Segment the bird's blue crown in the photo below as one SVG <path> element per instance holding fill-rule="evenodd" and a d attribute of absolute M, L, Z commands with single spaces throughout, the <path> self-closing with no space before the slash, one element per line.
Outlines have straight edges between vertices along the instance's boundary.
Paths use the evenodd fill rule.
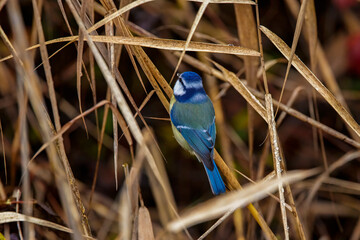
<path fill-rule="evenodd" d="M 207 96 L 205 91 L 204 90 L 201 77 L 200 77 L 197 73 L 188 71 L 178 75 L 179 77 L 174 87 L 174 95 L 177 101 L 185 103 L 200 103 L 206 101 L 208 97 Z"/>

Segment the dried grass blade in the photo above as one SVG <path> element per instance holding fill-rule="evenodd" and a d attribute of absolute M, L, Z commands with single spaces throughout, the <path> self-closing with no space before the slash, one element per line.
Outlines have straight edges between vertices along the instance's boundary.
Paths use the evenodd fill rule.
<path fill-rule="evenodd" d="M 133 219 L 136 215 L 138 209 L 139 187 L 139 182 L 138 184 L 140 174 L 144 165 L 144 159 L 146 159 L 146 148 L 140 148 L 135 157 L 134 161 L 129 174 L 128 165 L 124 165 L 125 176 L 126 178 L 120 193 L 119 194 L 118 213 L 120 239 L 130 239 L 131 233 L 131 229 L 136 228 L 136 221 L 134 221 L 134 226 L 132 227 L 132 223 Z"/>
<path fill-rule="evenodd" d="M 299 95 L 300 92 L 304 90 L 305 89 L 301 86 L 297 87 L 293 91 L 289 99 L 286 104 L 287 107 L 290 108 L 291 108 L 295 101 Z M 278 128 L 281 125 L 287 114 L 287 112 L 282 112 L 277 120 L 276 125 Z M 277 108 L 280 108 L 280 104 L 277 104 Z"/>
<path fill-rule="evenodd" d="M 137 76 L 139 79 L 144 91 L 147 95 L 147 91 L 146 89 L 140 73 L 137 65 L 134 58 L 133 54 L 128 54 L 128 56 L 133 66 Z M 107 14 L 110 14 L 114 12 L 116 8 L 115 3 L 111 0 L 102 0 L 102 4 L 104 7 L 104 11 L 107 11 Z M 123 45 L 119 45 L 117 49 L 116 50 L 116 68 L 120 67 L 119 66 L 121 53 L 122 53 Z M 132 2 L 130 1 L 132 0 L 122 0 L 124 1 L 120 1 L 120 5 L 119 7 L 120 9 L 125 6 Z M 129 17 L 130 12 L 129 11 L 124 13 L 121 17 L 122 17 L 123 21 L 127 21 Z M 124 35 L 124 33 L 122 30 L 118 29 L 117 35 Z M 131 51 L 128 45 L 125 45 L 126 50 L 130 53 Z M 114 20 L 115 22 L 119 19 L 115 18 Z M 112 20 L 108 23 L 113 22 Z"/>
<path fill-rule="evenodd" d="M 65 99 L 61 99 L 61 101 L 59 103 L 59 109 L 70 119 L 74 118 L 75 117 L 79 114 L 76 108 L 67 101 Z M 92 137 L 98 141 L 99 141 L 100 137 L 100 134 L 98 126 L 100 124 L 93 124 L 92 122 L 88 122 L 89 132 Z M 112 150 L 113 148 L 112 144 L 112 140 L 110 136 L 106 134 L 104 134 L 102 143 L 107 149 Z M 84 126 L 82 125 L 81 125 L 82 127 Z"/>
<path fill-rule="evenodd" d="M 126 48 L 130 56 L 135 55 L 138 60 L 140 65 L 154 88 L 159 98 L 163 104 L 168 105 L 170 105 L 169 104 L 166 98 L 161 90 L 158 86 L 152 74 L 156 74 L 157 73 L 162 77 L 154 65 L 141 47 L 130 47 L 126 45 Z M 124 22 L 122 18 L 118 18 L 114 21 L 119 30 L 121 30 L 125 36 L 132 36 L 131 32 L 129 31 Z M 133 105 L 136 110 L 136 115 L 139 115 L 146 128 L 151 132 L 149 127 L 141 113 L 141 109 L 140 111 L 136 106 L 137 105 Z M 154 136 L 152 134 L 152 137 L 155 143 L 160 151 L 161 152 L 160 148 Z M 132 98 L 130 92 L 128 98 L 130 99 Z M 137 65 L 134 62 L 135 66 Z M 163 81 L 165 81 L 166 82 L 164 78 Z"/>
<path fill-rule="evenodd" d="M 324 183 L 326 183 L 337 186 L 344 189 L 349 189 L 350 191 L 350 193 L 360 195 L 360 183 L 353 182 L 351 181 L 343 180 L 341 179 L 328 177 L 328 178 L 324 180 Z"/>
<path fill-rule="evenodd" d="M 27 167 L 29 160 L 29 148 L 28 129 L 26 117 L 27 113 L 28 103 L 28 94 L 24 91 L 24 86 L 19 78 L 18 79 L 17 99 L 19 107 L 18 112 L 19 118 L 18 120 L 20 136 L 20 152 L 22 175 L 22 184 L 21 188 L 24 202 L 22 211 L 26 215 L 32 216 L 33 212 L 33 207 L 31 202 L 32 196 L 30 184 L 30 176 L 29 171 Z M 27 239 L 34 239 L 35 234 L 33 225 L 26 222 L 24 224 L 24 237 Z M 20 66 L 16 66 L 18 72 L 21 72 Z"/>
<path fill-rule="evenodd" d="M 1 212 L 0 215 L 0 224 L 2 224 L 14 222 L 28 222 L 33 223 L 37 225 L 46 227 L 50 228 L 69 233 L 70 233 L 74 232 L 71 229 L 61 225 L 45 220 L 30 216 L 26 216 L 26 215 L 14 212 Z"/>
<path fill-rule="evenodd" d="M 266 108 L 267 112 L 268 126 L 273 157 L 274 169 L 276 172 L 277 179 L 279 180 L 281 179 L 282 171 L 283 171 L 280 163 L 282 160 L 281 158 L 279 141 L 277 133 L 276 126 L 274 118 L 274 113 L 273 109 L 272 98 L 270 94 L 266 94 L 265 96 Z M 280 201 L 280 206 L 283 224 L 284 229 L 285 239 L 289 240 L 289 230 L 287 220 L 287 216 L 285 206 L 285 202 L 283 183 L 280 180 L 278 184 L 278 189 Z"/>
<path fill-rule="evenodd" d="M 6 3 L 7 1 L 7 0 L 1 0 L 0 3 L 0 12 Z"/>
<path fill-rule="evenodd" d="M 259 50 L 258 33 L 257 24 L 256 24 L 252 7 L 248 5 L 244 5 L 234 4 L 234 6 L 238 35 L 241 45 L 250 49 Z M 252 177 L 253 175 L 253 160 L 254 138 L 254 131 L 255 113 L 253 109 L 250 104 L 247 104 L 248 116 L 248 140 L 249 148 L 248 146 L 249 162 L 249 170 Z M 248 86 L 255 88 L 257 83 L 256 72 L 257 67 L 259 63 L 259 58 L 244 57 L 243 59 L 244 61 L 245 73 Z M 267 81 L 264 79 L 265 84 L 267 90 Z"/>
<path fill-rule="evenodd" d="M 79 31 L 78 45 L 77 48 L 77 61 L 76 74 L 77 90 L 79 106 L 80 115 L 83 111 L 82 109 L 81 92 L 81 84 L 82 70 L 81 72 L 83 60 L 84 39 L 83 35 L 81 31 Z M 86 1 L 83 1 L 81 7 L 80 17 L 83 19 L 85 18 Z M 82 118 L 85 129 L 87 135 L 88 137 L 88 133 L 86 123 L 84 118 Z"/>
<path fill-rule="evenodd" d="M 89 32 L 91 32 L 97 29 L 102 26 L 103 26 L 108 22 L 120 16 L 124 13 L 143 4 L 153 1 L 155 0 L 137 0 L 125 6 L 113 13 L 104 18 L 98 22 L 88 29 Z"/>
<path fill-rule="evenodd" d="M 267 120 L 266 114 L 266 110 L 264 107 L 260 102 L 248 89 L 236 76 L 234 73 L 229 71 L 216 62 L 212 62 L 223 72 L 224 76 L 224 80 L 225 79 L 242 95 L 245 99 L 257 112 L 266 122 Z"/>
<path fill-rule="evenodd" d="M 355 141 L 354 140 L 339 132 L 317 121 L 310 117 L 305 115 L 298 111 L 283 104 L 279 104 L 276 100 L 272 100 L 275 105 L 280 105 L 280 109 L 285 112 L 296 118 L 313 126 L 340 140 L 345 142 L 357 148 L 360 148 L 360 143 Z M 264 98 L 263 93 L 261 93 L 255 90 L 252 90 L 252 93 L 259 98 Z"/>
<path fill-rule="evenodd" d="M 148 79 L 150 83 L 155 90 L 157 95 L 164 106 L 165 106 L 168 112 L 169 104 L 169 103 L 158 84 L 154 77 L 155 76 L 158 81 L 158 82 L 163 83 L 168 86 L 167 88 L 168 92 L 166 93 L 172 95 L 172 91 L 165 79 L 164 79 L 155 66 L 141 47 L 137 46 L 135 46 L 129 49 L 131 49 L 131 54 L 134 54 L 136 57 Z M 132 35 L 131 33 L 126 27 L 122 20 L 123 19 L 119 19 L 119 24 L 124 33 L 127 37 L 131 37 Z M 147 127 L 147 125 L 144 120 L 144 123 Z"/>
<path fill-rule="evenodd" d="M 139 210 L 138 219 L 138 239 L 141 240 L 153 240 L 155 239 L 154 236 L 151 219 L 150 214 L 148 210 L 145 206 L 141 206 Z"/>
<path fill-rule="evenodd" d="M 329 166 L 320 176 L 318 176 L 309 193 L 305 202 L 305 207 L 309 207 L 312 200 L 318 190 L 325 179 L 329 177 L 332 172 L 348 163 L 349 162 L 360 158 L 360 151 L 356 151 L 352 152 L 349 152 L 345 154 L 340 158 Z"/>
<path fill-rule="evenodd" d="M 224 177 L 226 181 L 226 186 L 231 190 L 237 190 L 242 189 L 241 185 L 239 183 L 236 178 L 226 164 L 217 151 L 215 149 L 214 155 L 214 159 L 216 164 Z M 271 230 L 262 216 L 259 212 L 253 205 L 254 204 L 250 203 L 246 206 L 263 231 L 265 236 L 269 239 L 275 240 L 277 239 L 273 232 Z"/>
<path fill-rule="evenodd" d="M 118 216 L 119 216 L 118 220 L 119 226 L 120 239 L 130 239 L 131 233 L 130 234 L 131 228 L 131 223 L 132 219 L 131 214 L 131 203 L 128 194 L 127 188 L 124 188 L 124 189 L 121 194 L 119 204 L 119 212 Z"/>
<path fill-rule="evenodd" d="M 91 188 L 88 205 L 88 214 L 89 214 L 92 208 L 92 201 L 94 193 L 98 175 L 100 160 L 101 152 L 103 143 L 103 139 L 105 134 L 105 130 L 108 116 L 109 109 L 109 105 L 105 105 L 104 111 L 103 114 L 102 124 L 99 135 L 98 145 L 97 152 L 96 163 L 95 167 L 93 180 L 92 183 Z M 110 102 L 110 90 L 108 87 L 106 95 L 106 101 Z"/>
<path fill-rule="evenodd" d="M 216 99 L 216 97 L 219 93 L 219 89 L 217 81 L 215 77 L 205 74 L 204 79 L 207 84 L 209 90 L 208 95 L 213 101 L 214 108 L 216 115 L 217 135 L 220 143 L 221 149 L 222 154 L 225 161 L 229 166 L 234 166 L 231 150 L 231 146 L 229 138 L 226 134 L 226 125 L 224 113 L 222 106 L 221 99 L 222 98 Z M 210 67 L 210 62 L 207 58 L 208 54 L 202 54 L 198 54 L 202 62 L 203 62 Z"/>
<path fill-rule="evenodd" d="M 77 59 L 77 85 L 78 97 L 80 113 L 82 113 L 81 94 L 81 79 L 82 75 L 81 68 L 82 67 L 84 72 L 89 83 L 93 98 L 93 104 L 96 105 L 96 86 L 94 78 L 93 62 L 93 57 L 91 56 L 91 52 L 89 52 L 89 57 L 91 73 L 91 77 L 90 78 L 86 68 L 85 62 L 84 64 L 83 57 L 84 39 L 81 32 L 79 32 L 79 40 L 78 38 L 79 43 L 78 45 L 74 42 L 78 52 Z M 61 0 L 57 0 L 58 4 L 60 8 L 62 15 L 70 35 L 74 35 L 69 23 L 68 18 L 67 18 L 63 4 Z M 81 19 L 86 20 L 86 10 L 88 7 L 91 15 L 92 11 L 90 9 L 93 5 L 93 2 L 88 3 L 88 1 L 84 1 L 80 8 Z M 67 44 L 52 54 L 50 57 L 51 58 L 67 46 Z M 87 125 L 84 118 L 83 120 L 84 128 L 86 133 L 88 137 L 88 132 Z M 96 123 L 98 126 L 98 116 L 95 110 Z M 73 43 L 69 42 L 68 44 Z"/>
<path fill-rule="evenodd" d="M 257 4 L 253 1 L 249 0 L 212 0 L 208 1 L 211 3 L 222 4 L 241 4 L 253 5 Z M 204 2 L 204 0 L 190 0 L 188 1 L 199 2 Z"/>
<path fill-rule="evenodd" d="M 104 25 L 108 22 L 120 16 L 126 12 L 130 11 L 132 9 L 137 7 L 141 5 L 155 0 L 137 0 L 125 6 L 113 13 L 101 20 L 92 26 L 89 30 L 93 31 Z M 208 2 L 221 3 L 241 3 L 254 5 L 255 4 L 253 1 L 233 0 L 211 0 Z M 204 0 L 195 0 L 198 1 L 204 2 Z"/>
<path fill-rule="evenodd" d="M 345 108 L 334 96 L 320 81 L 307 67 L 295 54 L 292 64 L 305 79 L 314 87 L 317 92 L 321 94 L 324 98 L 337 112 L 340 116 L 355 132 L 360 137 L 360 127 L 358 124 Z M 290 55 L 290 50 L 283 40 L 282 40 L 272 32 L 268 29 L 261 25 L 261 30 L 271 41 L 282 53 L 288 59 Z"/>
<path fill-rule="evenodd" d="M 28 44 L 24 35 L 25 29 L 18 2 L 14 0 L 9 2 L 8 6 L 8 11 L 13 13 L 9 17 L 12 24 L 13 32 L 15 37 L 14 37 L 18 51 L 16 51 L 0 26 L 0 34 L 7 46 L 14 56 L 16 56 L 15 60 L 17 65 L 21 66 L 20 71 L 21 78 L 25 87 L 29 94 L 29 98 L 39 123 L 43 141 L 46 141 L 50 139 L 53 133 L 49 125 L 47 112 L 44 109 L 44 103 L 40 89 L 38 76 L 33 71 L 33 62 L 25 50 Z M 74 231 L 75 237 L 81 238 L 81 233 L 80 218 L 78 210 L 75 205 L 75 200 L 73 197 L 72 192 L 67 182 L 65 173 L 63 169 L 62 164 L 56 151 L 57 150 L 55 145 L 51 145 L 47 152 L 49 159 L 53 166 L 55 173 L 55 178 L 62 204 L 67 204 L 66 212 L 69 222 Z M 22 54 L 18 55 L 17 52 Z M 83 231 L 87 231 L 84 228 Z"/>
<path fill-rule="evenodd" d="M 237 212 L 241 212 L 241 209 L 238 209 L 234 210 L 232 209 L 228 211 L 220 218 L 204 233 L 196 240 L 202 240 L 206 237 L 217 227 L 228 217 L 233 213 L 234 213 L 234 216 Z M 240 237 L 244 237 L 242 236 L 239 237 L 239 235 L 237 236 L 238 238 L 236 239 L 245 239 Z M 234 217 L 234 222 L 236 221 Z"/>
<path fill-rule="evenodd" d="M 80 28 L 84 32 L 84 36 L 87 40 L 101 71 L 109 87 L 116 98 L 117 103 L 128 125 L 130 130 L 138 144 L 144 149 L 147 160 L 158 179 L 160 179 L 160 183 L 164 188 L 164 185 L 160 178 L 160 174 L 157 169 L 152 155 L 147 147 L 144 143 L 144 138 L 137 123 L 134 118 L 130 109 L 126 101 L 115 80 L 112 76 L 105 61 L 102 57 L 98 49 L 87 32 L 84 24 L 81 20 L 74 6 L 70 0 L 66 0 L 67 3 L 74 17 Z"/>
<path fill-rule="evenodd" d="M 360 238 L 360 217 L 359 217 L 355 227 L 354 228 L 353 232 L 351 236 L 350 240 L 356 240 Z"/>
<path fill-rule="evenodd" d="M 186 42 L 181 40 L 161 39 L 158 38 L 142 37 L 108 36 L 100 36 L 92 36 L 93 42 L 99 42 L 108 43 L 121 44 L 146 47 L 159 49 L 166 50 L 181 51 L 184 47 Z M 239 46 L 232 46 L 221 44 L 217 44 L 198 42 L 190 42 L 188 48 L 187 46 L 187 51 L 205 52 L 214 53 L 221 53 L 237 55 L 242 56 L 260 56 L 259 52 L 251 49 Z M 78 40 L 78 36 L 69 36 L 50 40 L 44 43 L 47 45 L 63 42 L 72 42 Z M 1 62 L 11 59 L 13 56 L 11 55 L 0 59 L 0 63 Z M 39 43 L 26 49 L 27 51 L 35 49 L 39 47 Z"/>
<path fill-rule="evenodd" d="M 3 154 L 4 171 L 5 175 L 5 183 L 7 184 L 8 179 L 7 175 L 7 171 L 6 156 L 5 151 L 6 153 L 4 141 L 4 136 L 2 127 L 1 118 L 0 120 L 0 129 L 1 139 L 1 143 Z M 5 200 L 6 196 L 0 189 L 0 200 Z"/>
<path fill-rule="evenodd" d="M 112 115 L 113 133 L 113 144 L 114 160 L 113 158 L 114 164 L 114 169 L 115 183 L 116 191 L 118 188 L 118 174 L 117 176 L 118 168 L 118 125 L 116 119 L 115 113 L 113 111 Z M 115 70 L 116 66 L 115 59 L 115 47 L 113 43 L 108 43 L 109 62 L 110 66 L 111 73 L 113 77 L 114 79 L 115 77 Z M 105 26 L 106 35 L 110 36 L 114 36 L 114 26 L 113 21 L 108 22 Z M 116 100 L 114 96 L 111 96 L 111 101 L 114 106 L 116 106 Z"/>
<path fill-rule="evenodd" d="M 167 227 L 170 231 L 178 231 L 185 227 L 193 226 L 193 225 L 213 219 L 225 213 L 229 210 L 233 210 L 245 206 L 251 202 L 257 201 L 267 196 L 269 192 L 274 192 L 278 187 L 279 182 L 284 184 L 288 184 L 302 180 L 318 173 L 319 169 L 312 169 L 310 170 L 289 172 L 280 179 L 274 179 L 265 182 L 263 181 L 256 184 L 252 184 L 240 190 L 234 191 L 217 197 L 201 204 L 189 210 L 182 215 L 180 219 L 169 223 Z"/>
<path fill-rule="evenodd" d="M 126 45 L 127 46 L 125 46 L 128 51 L 130 56 L 134 55 L 137 57 L 140 64 L 142 66 L 145 73 L 156 90 L 156 92 L 158 95 L 162 103 L 165 104 L 169 105 L 168 101 L 167 100 L 157 85 L 155 80 L 151 74 L 149 70 L 153 65 L 151 61 L 145 53 L 140 47 L 130 47 Z M 135 103 L 126 85 L 119 72 L 117 70 L 116 73 L 116 77 L 128 98 L 135 109 L 137 114 L 139 115 L 146 128 L 149 129 L 149 127 Z M 121 31 L 127 36 L 132 36 L 128 29 L 126 28 L 125 23 L 124 23 L 122 18 L 119 17 L 114 20 L 115 24 L 119 31 Z M 157 145 L 156 141 L 154 136 L 153 135 L 153 139 Z M 152 71 L 154 72 L 158 72 L 155 66 L 156 71 Z M 132 147 L 131 149 L 131 153 L 132 151 Z M 160 150 L 159 146 L 158 147 Z"/>
<path fill-rule="evenodd" d="M 6 201 L 7 195 L 6 195 L 4 186 L 1 180 L 0 181 L 0 200 L 4 202 Z"/>
<path fill-rule="evenodd" d="M 318 40 L 319 39 L 313 40 L 309 40 L 318 34 L 313 31 L 315 26 L 311 26 L 312 30 L 304 31 L 304 34 L 303 34 L 308 42 L 317 42 L 315 43 L 316 49 L 315 55 L 319 64 L 320 71 L 325 83 L 338 100 L 345 108 L 348 112 L 349 110 L 347 104 L 340 88 L 337 82 L 333 72 L 328 61 L 326 57 L 323 49 L 321 45 Z M 293 16 L 296 18 L 297 13 L 299 10 L 299 4 L 297 0 L 287 0 L 285 1 Z M 354 130 L 350 126 L 346 125 L 346 126 L 352 137 L 358 141 L 360 140 L 360 138 Z M 316 17 L 311 15 L 315 14 L 315 10 L 307 16 L 305 17 L 309 18 L 309 23 L 312 23 L 317 20 L 311 20 Z M 315 60 L 310 63 L 313 65 L 317 65 Z M 310 34 L 314 34 L 311 37 Z M 310 43 L 310 48 L 312 44 Z M 313 49 L 308 49 L 311 51 Z M 310 55 L 311 57 L 311 52 Z"/>
<path fill-rule="evenodd" d="M 88 42 L 91 49 L 92 50 L 101 70 L 102 70 L 104 76 L 107 81 L 112 92 L 115 96 L 117 100 L 117 103 L 122 111 L 130 127 L 133 132 L 136 139 L 142 144 L 143 140 L 140 130 L 138 126 L 134 120 L 131 112 L 119 88 L 111 74 L 106 64 L 99 51 L 96 47 L 90 36 L 86 31 L 84 24 L 78 15 L 75 9 L 73 4 L 68 0 L 67 2 L 80 28 L 84 33 L 84 35 Z"/>
<path fill-rule="evenodd" d="M 91 51 L 89 51 L 88 54 L 89 63 L 89 67 L 90 77 L 89 75 L 90 80 L 89 81 L 92 92 L 93 104 L 95 105 L 97 102 L 96 84 L 95 69 L 95 60 Z M 94 1 L 90 1 L 88 8 L 89 21 L 93 23 L 94 21 L 95 23 L 95 16 L 94 7 L 95 3 Z M 99 122 L 99 118 L 97 110 L 95 110 L 95 116 L 96 128 L 97 138 L 98 140 L 100 135 Z M 91 31 L 90 34 L 93 34 Z"/>
<path fill-rule="evenodd" d="M 186 42 L 183 48 L 180 56 L 174 71 L 172 76 L 170 80 L 170 84 L 171 83 L 180 65 L 191 40 L 200 21 L 210 1 L 211 0 L 204 0 L 201 5 L 199 9 L 191 26 L 189 33 L 187 37 Z"/>
<path fill-rule="evenodd" d="M 118 174 L 117 176 L 118 168 L 118 155 L 119 147 L 118 138 L 119 140 L 118 131 L 118 125 L 116 116 L 113 112 L 112 116 L 113 126 L 113 144 L 114 150 L 113 148 L 114 154 L 114 171 L 115 181 L 115 185 L 116 191 L 118 188 Z M 115 107 L 116 105 L 116 101 L 115 97 L 112 97 L 112 103 Z M 131 139 L 130 133 L 128 132 L 127 133 L 129 134 L 125 134 L 126 137 Z M 125 121 L 122 117 L 122 119 L 125 124 Z M 130 145 L 132 145 L 132 141 L 130 139 L 131 143 Z M 128 128 L 126 128 L 127 132 L 128 130 Z"/>
<path fill-rule="evenodd" d="M 93 41 L 98 42 L 103 42 L 105 43 L 110 42 L 116 44 L 122 44 L 138 46 L 160 49 L 164 50 L 181 51 L 186 47 L 186 51 L 206 52 L 213 53 L 220 53 L 237 55 L 244 56 L 260 56 L 260 53 L 258 51 L 243 47 L 237 46 L 231 46 L 223 44 L 218 44 L 199 42 L 191 42 L 187 43 L 186 41 L 178 40 L 167 39 L 163 39 L 148 37 L 137 37 L 115 36 L 112 37 L 100 35 L 102 36 L 92 36 Z M 61 39 L 66 40 L 66 37 Z"/>
<path fill-rule="evenodd" d="M 277 64 L 280 63 L 287 63 L 288 61 L 284 58 L 275 58 L 277 59 L 272 59 L 268 61 L 267 60 L 264 64 L 265 71 L 269 70 L 271 68 Z M 260 78 L 263 73 L 263 69 L 260 67 L 257 72 L 257 78 Z"/>
<path fill-rule="evenodd" d="M 164 183 L 165 189 L 161 188 L 158 183 L 158 181 L 148 165 L 145 165 L 145 169 L 150 182 L 151 187 L 158 209 L 161 223 L 165 226 L 169 221 L 174 220 L 178 216 L 176 204 L 171 187 L 162 156 L 156 145 L 151 142 L 151 134 L 148 130 L 144 131 L 144 136 L 147 140 L 149 148 L 153 155 L 157 167 L 159 171 Z"/>
<path fill-rule="evenodd" d="M 310 0 L 303 0 L 301 6 L 300 11 L 297 18 L 296 26 L 292 42 L 290 55 L 289 57 L 287 66 L 284 80 L 279 99 L 279 103 L 281 103 L 287 80 L 291 65 L 292 65 L 293 58 L 295 54 L 296 49 L 300 35 L 303 24 L 305 18 L 305 14 L 307 9 L 308 1 Z M 276 116 L 278 112 L 279 108 L 277 108 L 275 115 Z"/>
<path fill-rule="evenodd" d="M 96 105 L 76 117 L 67 123 L 55 134 L 52 137 L 48 142 L 45 142 L 33 156 L 30 161 L 31 161 L 34 159 L 45 149 L 54 141 L 61 137 L 76 121 L 92 112 L 93 111 L 97 108 L 98 108 L 106 104 L 110 104 L 110 102 L 105 100 L 103 100 Z"/>
<path fill-rule="evenodd" d="M 111 105 L 111 108 L 114 115 L 115 119 L 119 125 L 124 134 L 127 141 L 129 145 L 129 146 L 133 146 L 133 141 L 131 135 L 131 134 L 124 118 L 121 113 L 120 113 L 116 107 L 116 105 Z"/>
<path fill-rule="evenodd" d="M 307 30 L 308 34 L 308 39 L 309 51 L 311 67 L 314 70 L 316 67 L 317 60 L 316 56 L 318 39 L 317 22 L 315 8 L 314 0 L 310 0 L 307 4 L 305 20 L 305 30 Z"/>

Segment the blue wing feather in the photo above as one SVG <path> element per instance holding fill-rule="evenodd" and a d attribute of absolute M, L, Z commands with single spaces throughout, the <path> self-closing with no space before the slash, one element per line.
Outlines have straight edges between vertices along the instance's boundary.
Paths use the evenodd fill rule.
<path fill-rule="evenodd" d="M 177 126 L 178 131 L 181 133 L 184 138 L 188 143 L 195 153 L 205 165 L 207 167 L 212 170 L 214 166 L 211 160 L 213 154 L 214 142 L 210 135 L 207 131 L 192 129 L 187 127 L 181 126 Z"/>
<path fill-rule="evenodd" d="M 181 134 L 197 157 L 203 164 L 205 168 L 210 184 L 213 193 L 217 195 L 226 191 L 224 183 L 213 159 L 214 148 L 216 136 L 215 115 L 211 101 L 209 98 L 206 102 L 199 104 L 187 104 L 176 102 L 174 102 L 170 112 L 171 121 L 176 128 Z"/>
<path fill-rule="evenodd" d="M 215 143 L 216 134 L 215 119 L 215 118 L 214 116 L 213 122 L 210 126 L 208 130 L 208 131 L 210 134 L 212 138 L 212 140 L 213 138 Z"/>

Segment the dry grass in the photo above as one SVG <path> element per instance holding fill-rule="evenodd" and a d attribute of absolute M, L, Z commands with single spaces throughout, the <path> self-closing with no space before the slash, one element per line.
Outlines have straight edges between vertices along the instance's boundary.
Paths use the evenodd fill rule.
<path fill-rule="evenodd" d="M 2 157 L 0 187 L 0 238 L 43 239 L 318 239 L 360 239 L 359 165 L 360 131 L 359 121 L 360 69 L 353 61 L 360 57 L 350 40 L 360 34 L 359 3 L 354 2 L 353 8 L 344 7 L 339 1 L 317 3 L 311 0 L 298 1 L 294 0 L 262 2 L 244 0 L 164 1 L 141 0 L 131 1 L 100 0 L 96 1 L 0 0 L 0 128 Z M 216 114 L 217 140 L 215 159 L 228 189 L 227 194 L 212 196 L 201 165 L 179 147 L 172 136 L 168 113 L 175 73 L 189 70 L 199 72 L 203 77 L 205 87 L 214 104 Z"/>

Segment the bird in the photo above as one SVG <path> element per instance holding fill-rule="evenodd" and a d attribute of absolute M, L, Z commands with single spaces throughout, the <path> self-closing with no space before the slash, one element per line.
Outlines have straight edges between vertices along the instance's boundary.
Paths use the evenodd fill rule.
<path fill-rule="evenodd" d="M 195 72 L 188 71 L 178 74 L 178 78 L 174 86 L 173 93 L 170 103 L 170 114 L 171 124 L 174 136 L 178 143 L 186 150 L 195 155 L 199 162 L 202 162 L 207 174 L 211 189 L 214 195 L 218 195 L 226 192 L 226 188 L 218 169 L 214 161 L 214 149 L 216 137 L 215 117 L 215 113 L 213 105 L 210 99 L 204 89 L 201 77 Z"/>

